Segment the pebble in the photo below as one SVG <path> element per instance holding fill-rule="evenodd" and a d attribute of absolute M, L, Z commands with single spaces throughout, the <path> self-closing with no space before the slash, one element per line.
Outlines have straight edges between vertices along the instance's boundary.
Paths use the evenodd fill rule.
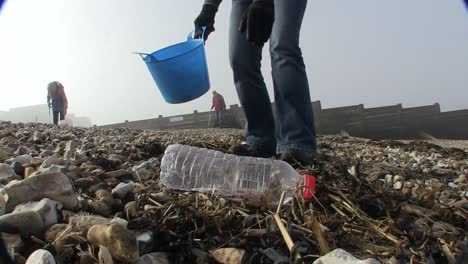
<path fill-rule="evenodd" d="M 106 225 L 96 225 L 90 228 L 88 232 L 87 237 L 89 243 L 94 244 L 99 244 L 109 249 L 110 252 L 113 258 L 118 261 L 133 263 L 137 261 L 139 257 L 139 250 L 138 245 L 135 234 L 131 232 L 121 225 L 116 223 Z"/>
<path fill-rule="evenodd" d="M 390 185 L 393 184 L 393 175 L 389 174 L 388 174 L 386 175 L 385 176 L 385 181 L 388 182 L 386 183 Z"/>
<path fill-rule="evenodd" d="M 38 213 L 41 217 L 43 221 L 45 227 L 47 228 L 58 223 L 58 215 L 57 208 L 61 206 L 56 202 L 47 198 L 45 198 L 38 202 L 30 202 L 18 205 L 12 213 L 27 211 L 33 211 Z"/>
<path fill-rule="evenodd" d="M 44 229 L 43 221 L 41 217 L 37 212 L 31 211 L 26 211 L 20 212 L 11 213 L 0 216 L 0 229 L 4 232 L 15 234 L 19 233 L 25 236 L 28 236 L 32 234 L 36 236 L 40 235 Z"/>
<path fill-rule="evenodd" d="M 48 198 L 61 203 L 65 209 L 74 209 L 77 205 L 77 199 L 70 181 L 66 175 L 59 173 L 45 173 L 16 182 L 9 183 L 5 188 L 5 191 L 8 196 L 7 203 L 7 212 L 10 212 L 19 204 L 31 201 L 38 201 L 44 198 Z"/>
<path fill-rule="evenodd" d="M 48 251 L 41 249 L 34 251 L 29 257 L 26 262 L 26 264 L 56 264 L 55 260 L 52 254 Z"/>
<path fill-rule="evenodd" d="M 123 183 L 119 183 L 112 191 L 112 195 L 118 198 L 122 199 L 126 197 L 129 192 L 131 192 L 132 188 L 132 187 L 130 184 L 121 182 Z"/>
<path fill-rule="evenodd" d="M 137 263 L 135 264 L 169 264 L 171 263 L 169 259 L 169 254 L 164 252 L 156 252 L 152 253 L 146 254 L 139 258 Z"/>
<path fill-rule="evenodd" d="M 99 264 L 113 264 L 114 262 L 111 254 L 109 250 L 105 247 L 101 245 L 99 245 L 99 251 L 98 256 Z"/>
<path fill-rule="evenodd" d="M 104 177 L 109 178 L 117 178 L 119 177 L 132 175 L 132 172 L 131 172 L 127 170 L 121 169 L 119 170 L 113 171 L 104 173 Z"/>
<path fill-rule="evenodd" d="M 7 178 L 15 175 L 15 171 L 9 165 L 2 163 L 0 163 L 0 179 Z"/>
<path fill-rule="evenodd" d="M 28 154 L 23 154 L 25 155 L 18 156 L 9 160 L 11 163 L 12 165 L 14 162 L 18 162 L 24 166 L 30 164 L 32 161 L 32 156 Z"/>
<path fill-rule="evenodd" d="M 28 167 L 26 168 L 25 169 L 24 175 L 26 179 L 27 178 L 36 171 L 33 167 Z"/>
<path fill-rule="evenodd" d="M 380 264 L 380 262 L 374 259 L 370 258 L 369 258 L 365 260 L 360 260 L 355 257 L 346 251 L 342 249 L 338 248 L 323 256 L 313 262 L 313 264 Z"/>
<path fill-rule="evenodd" d="M 147 231 L 142 233 L 137 236 L 137 241 L 139 246 L 139 250 L 140 254 L 145 254 L 151 252 L 151 251 L 153 247 L 153 235 L 152 231 Z"/>
<path fill-rule="evenodd" d="M 393 184 L 393 188 L 399 190 L 401 189 L 403 185 L 402 182 L 398 181 L 399 182 L 396 182 Z"/>
<path fill-rule="evenodd" d="M 10 155 L 10 153 L 9 153 L 5 150 L 2 148 L 0 148 L 0 160 L 2 160 L 7 159 Z"/>
<path fill-rule="evenodd" d="M 245 250 L 236 248 L 221 248 L 210 252 L 217 262 L 228 264 L 240 264 L 244 263 Z"/>

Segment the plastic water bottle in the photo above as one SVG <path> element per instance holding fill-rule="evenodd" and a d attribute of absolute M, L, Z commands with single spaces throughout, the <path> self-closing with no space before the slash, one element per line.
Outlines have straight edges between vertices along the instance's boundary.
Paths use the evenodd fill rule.
<path fill-rule="evenodd" d="M 269 190 L 275 197 L 279 197 L 282 191 L 287 191 L 290 195 L 294 190 L 301 177 L 288 163 L 282 161 L 262 158 L 246 157 L 227 154 L 217 151 L 177 144 L 167 147 L 161 165 L 160 182 L 169 188 L 182 190 L 206 192 L 214 189 L 228 195 L 243 196 L 254 196 Z"/>

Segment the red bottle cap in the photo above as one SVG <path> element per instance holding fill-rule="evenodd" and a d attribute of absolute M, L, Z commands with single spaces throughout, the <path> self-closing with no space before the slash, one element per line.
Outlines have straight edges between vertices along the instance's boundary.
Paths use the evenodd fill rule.
<path fill-rule="evenodd" d="M 313 198 L 316 189 L 316 185 L 315 178 L 313 175 L 304 175 L 304 188 L 303 195 L 304 199 L 309 200 Z"/>

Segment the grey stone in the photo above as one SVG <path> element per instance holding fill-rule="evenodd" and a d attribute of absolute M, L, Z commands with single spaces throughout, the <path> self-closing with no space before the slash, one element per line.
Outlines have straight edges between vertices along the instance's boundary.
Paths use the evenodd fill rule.
<path fill-rule="evenodd" d="M 130 184 L 121 182 L 123 183 L 119 183 L 112 191 L 112 195 L 118 198 L 122 199 L 127 196 L 128 193 L 132 191 L 132 187 Z"/>
<path fill-rule="evenodd" d="M 32 152 L 33 151 L 29 148 L 25 146 L 20 146 L 15 152 L 14 154 L 18 155 L 31 154 Z"/>
<path fill-rule="evenodd" d="M 15 173 L 13 169 L 9 165 L 2 163 L 0 163 L 0 179 L 5 178 L 7 178 L 15 175 Z"/>
<path fill-rule="evenodd" d="M 31 211 L 20 212 L 12 213 L 0 216 L 0 229 L 3 232 L 10 233 L 14 234 L 19 233 L 25 236 L 28 236 L 32 234 L 37 236 L 42 233 L 44 229 L 44 225 L 41 216 L 37 212 Z"/>
<path fill-rule="evenodd" d="M 10 155 L 8 152 L 3 149 L 0 148 L 0 160 L 2 160 L 7 159 Z"/>
<path fill-rule="evenodd" d="M 46 173 L 31 177 L 17 182 L 11 182 L 4 188 L 7 196 L 7 212 L 10 212 L 19 204 L 31 201 L 38 201 L 44 198 L 48 198 L 60 202 L 65 209 L 75 209 L 78 203 L 73 187 L 69 179 L 66 175 L 59 173 Z"/>
<path fill-rule="evenodd" d="M 45 173 L 56 172 L 62 173 L 64 174 L 68 172 L 68 168 L 66 166 L 62 166 L 53 164 L 49 167 L 41 169 L 40 170 L 41 173 Z"/>
<path fill-rule="evenodd" d="M 23 204 L 18 205 L 13 212 L 34 211 L 38 213 L 41 217 L 46 228 L 58 223 L 58 218 L 57 207 L 61 206 L 56 202 L 47 198 L 45 198 L 38 202 L 30 202 Z"/>
<path fill-rule="evenodd" d="M 171 263 L 169 259 L 169 254 L 164 252 L 153 252 L 155 253 L 151 253 L 141 256 L 136 264 L 169 264 Z"/>
<path fill-rule="evenodd" d="M 52 254 L 48 251 L 41 249 L 34 251 L 28 258 L 25 264 L 56 264 L 55 260 Z"/>
<path fill-rule="evenodd" d="M 156 158 L 151 158 L 151 159 L 137 166 L 133 166 L 132 170 L 136 175 L 139 180 L 146 180 L 152 177 L 152 174 L 150 169 L 155 167 L 159 165 L 159 160 Z"/>
<path fill-rule="evenodd" d="M 53 165 L 63 165 L 63 160 L 62 160 L 58 157 L 55 155 L 51 155 L 53 156 L 49 156 L 42 164 L 39 169 L 40 170 L 47 168 Z"/>
<path fill-rule="evenodd" d="M 360 260 L 355 257 L 346 251 L 342 249 L 338 248 L 325 255 L 318 259 L 313 262 L 313 264 L 380 264 L 380 262 L 374 259 L 370 258 L 369 258 L 365 260 Z"/>
<path fill-rule="evenodd" d="M 153 236 L 151 231 L 147 231 L 137 235 L 137 241 L 139 246 L 140 254 L 145 254 L 151 252 L 151 251 L 153 247 Z"/>
<path fill-rule="evenodd" d="M 28 154 L 23 154 L 25 155 L 18 156 L 11 159 L 10 160 L 11 163 L 18 162 L 22 164 L 23 166 L 31 163 L 33 158 L 32 157 L 32 156 Z"/>

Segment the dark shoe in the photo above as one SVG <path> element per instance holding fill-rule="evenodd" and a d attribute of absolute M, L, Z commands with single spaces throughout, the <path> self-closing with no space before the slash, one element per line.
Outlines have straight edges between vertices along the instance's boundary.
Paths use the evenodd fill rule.
<path fill-rule="evenodd" d="M 227 153 L 236 155 L 241 156 L 246 156 L 259 157 L 270 158 L 274 156 L 274 152 L 270 151 L 267 151 L 259 149 L 247 144 L 234 144 L 236 145 L 232 145 L 228 150 Z"/>
<path fill-rule="evenodd" d="M 280 159 L 286 162 L 291 164 L 298 163 L 302 165 L 303 166 L 309 166 L 313 164 L 315 156 L 314 154 L 298 149 L 292 148 L 291 148 L 290 149 L 286 149 L 281 155 Z"/>

